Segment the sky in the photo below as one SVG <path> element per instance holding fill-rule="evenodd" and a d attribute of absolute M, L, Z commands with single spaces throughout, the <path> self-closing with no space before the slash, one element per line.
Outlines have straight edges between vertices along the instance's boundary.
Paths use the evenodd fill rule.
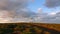
<path fill-rule="evenodd" d="M 8 22 L 6 23 L 11 22 L 34 22 L 41 23 L 39 22 L 46 23 L 54 23 L 58 24 L 59 23 L 60 25 L 60 0 L 0 0 L 0 23 L 4 23 Z"/>
<path fill-rule="evenodd" d="M 28 8 L 29 8 L 34 11 L 37 11 L 37 9 L 42 8 L 42 9 L 45 8 L 43 5 L 45 3 L 44 0 L 33 0 L 35 1 L 30 1 L 29 6 L 28 4 Z M 44 10 L 45 10 L 46 9 L 44 9 Z"/>
<path fill-rule="evenodd" d="M 45 1 L 46 0 L 35 0 L 33 1 L 31 0 L 28 6 L 28 8 L 30 8 L 32 10 L 38 12 L 36 11 L 40 8 L 43 9 L 43 12 L 49 12 L 56 11 L 60 10 L 60 7 L 49 8 L 45 6 L 44 7 Z"/>

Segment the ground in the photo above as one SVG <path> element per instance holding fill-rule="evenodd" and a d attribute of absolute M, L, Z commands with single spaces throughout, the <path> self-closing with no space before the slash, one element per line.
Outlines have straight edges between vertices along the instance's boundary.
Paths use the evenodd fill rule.
<path fill-rule="evenodd" d="M 0 24 L 0 34 L 60 34 L 60 24 L 53 24 L 41 23 L 23 23 L 19 22 L 21 23 L 6 23 Z"/>

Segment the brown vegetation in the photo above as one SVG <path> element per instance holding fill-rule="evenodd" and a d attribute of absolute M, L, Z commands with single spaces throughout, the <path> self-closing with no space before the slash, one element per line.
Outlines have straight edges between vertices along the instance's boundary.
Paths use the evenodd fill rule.
<path fill-rule="evenodd" d="M 4 24 L 0 24 L 0 34 L 60 34 L 60 24 L 50 24 L 44 23 L 46 24 L 42 23 L 2 23 Z"/>

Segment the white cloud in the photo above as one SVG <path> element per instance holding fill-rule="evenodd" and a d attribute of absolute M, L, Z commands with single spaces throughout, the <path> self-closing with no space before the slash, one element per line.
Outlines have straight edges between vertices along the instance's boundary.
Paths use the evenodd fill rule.
<path fill-rule="evenodd" d="M 60 11 L 56 12 L 54 12 L 48 13 L 42 13 L 34 17 L 36 18 L 33 19 L 37 19 L 34 21 L 38 22 L 42 22 L 49 23 L 54 23 L 58 24 L 59 23 L 60 25 Z"/>
<path fill-rule="evenodd" d="M 47 13 L 52 16 L 56 15 L 56 12 L 50 12 L 52 13 Z"/>
<path fill-rule="evenodd" d="M 38 12 L 42 12 L 42 8 L 38 8 Z"/>

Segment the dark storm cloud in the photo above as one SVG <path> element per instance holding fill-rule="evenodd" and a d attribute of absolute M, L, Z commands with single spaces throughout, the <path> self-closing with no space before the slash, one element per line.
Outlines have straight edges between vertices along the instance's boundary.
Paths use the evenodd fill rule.
<path fill-rule="evenodd" d="M 46 0 L 45 5 L 46 7 L 51 8 L 52 8 L 60 6 L 60 0 Z"/>

